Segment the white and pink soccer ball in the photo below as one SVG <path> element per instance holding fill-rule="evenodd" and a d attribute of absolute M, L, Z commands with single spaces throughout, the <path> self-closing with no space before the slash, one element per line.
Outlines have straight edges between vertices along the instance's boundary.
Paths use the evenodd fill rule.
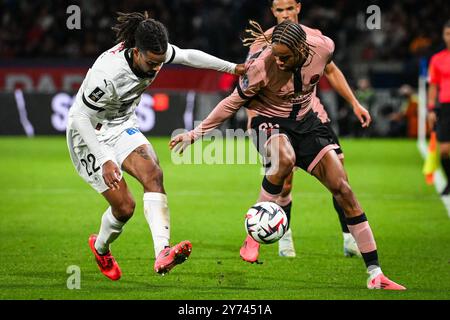
<path fill-rule="evenodd" d="M 288 227 L 288 221 L 287 216 L 283 209 L 280 206 L 273 202 L 260 202 L 252 206 L 247 212 L 245 220 L 245 228 L 248 234 L 256 241 L 263 244 L 268 244 L 273 243 L 281 239 L 286 232 Z"/>

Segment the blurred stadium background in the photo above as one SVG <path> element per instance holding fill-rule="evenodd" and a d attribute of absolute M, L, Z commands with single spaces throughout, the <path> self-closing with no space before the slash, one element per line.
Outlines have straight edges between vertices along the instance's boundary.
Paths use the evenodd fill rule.
<path fill-rule="evenodd" d="M 171 197 L 174 239 L 189 238 L 195 246 L 192 259 L 171 278 L 152 278 L 148 260 L 152 259 L 150 245 L 144 246 L 142 238 L 151 241 L 143 217 L 136 217 L 122 240 L 114 246 L 131 276 L 113 290 L 98 272 L 85 243 L 90 232 L 95 232 L 105 203 L 76 174 L 71 165 L 64 139 L 68 109 L 88 69 L 100 53 L 114 45 L 114 35 L 111 30 L 116 12 L 147 11 L 169 28 L 170 42 L 184 48 L 195 48 L 234 62 L 243 62 L 247 53 L 240 40 L 249 19 L 258 20 L 267 29 L 276 23 L 265 0 L 186 0 L 68 1 L 0 0 L 0 192 L 0 249 L 0 298 L 38 299 L 83 298 L 184 299 L 450 299 L 448 266 L 450 238 L 448 217 L 438 195 L 425 184 L 421 170 L 423 162 L 416 147 L 416 138 L 425 143 L 426 129 L 424 120 L 426 79 L 426 65 L 430 56 L 443 48 L 442 26 L 450 17 L 450 3 L 446 0 L 421 1 L 417 0 L 392 1 L 304 0 L 300 20 L 304 24 L 319 29 L 336 42 L 335 62 L 343 71 L 363 105 L 369 109 L 375 121 L 368 131 L 361 130 L 350 108 L 322 79 L 319 93 L 342 140 L 347 159 L 346 164 L 354 187 L 367 207 L 380 243 L 382 263 L 391 266 L 392 275 L 414 290 L 398 296 L 367 293 L 362 263 L 344 259 L 340 253 L 341 238 L 327 192 L 303 173 L 293 213 L 300 216 L 293 223 L 301 259 L 286 263 L 267 251 L 268 262 L 258 271 L 238 260 L 238 250 L 243 238 L 242 218 L 246 208 L 254 202 L 260 182 L 259 167 L 189 167 L 187 171 L 171 164 L 167 142 L 174 129 L 192 127 L 195 120 L 203 119 L 215 105 L 233 89 L 236 78 L 216 72 L 169 65 L 165 67 L 143 98 L 138 111 L 142 130 L 154 144 L 166 173 L 167 190 Z M 82 266 L 85 292 L 81 294 L 65 289 L 66 267 L 71 264 Z M 368 30 L 366 10 L 371 4 L 381 7 L 381 30 Z M 81 29 L 69 30 L 66 25 L 70 4 L 81 7 Z M 224 128 L 245 128 L 246 116 L 242 109 Z M 219 228 L 204 227 L 212 213 Z M 280 268 L 286 268 L 286 276 L 280 280 L 274 276 Z M 133 191 L 142 192 L 132 181 Z M 350 281 L 347 274 L 359 274 Z M 211 177 L 206 188 L 204 176 Z M 144 258 L 138 254 L 139 250 L 147 252 Z M 186 190 L 186 181 L 190 181 L 190 189 Z"/>
<path fill-rule="evenodd" d="M 114 34 L 110 31 L 117 11 L 148 11 L 168 27 L 171 42 L 183 48 L 196 48 L 233 62 L 242 62 L 246 55 L 246 50 L 241 44 L 240 39 L 249 19 L 260 21 L 267 28 L 275 23 L 266 1 L 243 0 L 239 1 L 224 0 L 120 1 L 26 1 L 3 0 L 0 4 L 1 19 L 0 42 L 0 90 L 4 104 L 0 114 L 3 119 L 9 119 L 8 124 L 0 127 L 0 134 L 23 134 L 24 130 L 17 117 L 17 99 L 11 94 L 18 88 L 24 89 L 26 109 L 35 134 L 51 134 L 64 132 L 65 109 L 70 105 L 68 96 L 75 93 L 87 70 L 98 55 L 114 44 Z M 400 1 L 306 1 L 302 3 L 301 22 L 308 26 L 317 27 L 336 42 L 335 62 L 344 72 L 363 104 L 369 108 L 375 120 L 373 127 L 365 133 L 360 129 L 350 109 L 341 98 L 336 95 L 324 77 L 320 85 L 320 94 L 340 136 L 413 137 L 417 135 L 417 112 L 416 97 L 420 62 L 444 47 L 441 37 L 442 26 L 450 14 L 448 2 L 444 0 L 425 2 L 416 0 Z M 213 72 L 188 69 L 177 66 L 168 66 L 149 90 L 168 95 L 157 95 L 155 101 L 147 100 L 147 104 L 153 104 L 156 115 L 155 124 L 148 120 L 149 115 L 142 117 L 147 120 L 144 130 L 151 135 L 168 134 L 184 122 L 182 116 L 187 106 L 195 109 L 195 119 L 199 119 L 212 108 L 219 99 L 233 88 L 233 78 Z M 378 5 L 381 10 L 381 30 L 369 30 L 366 25 L 368 5 Z M 81 29 L 69 30 L 65 24 L 70 15 L 65 11 L 73 3 L 81 8 Z M 231 125 L 242 126 L 245 122 L 245 114 L 241 111 Z M 172 113 L 169 122 L 162 115 L 168 108 L 178 113 L 175 117 Z"/>

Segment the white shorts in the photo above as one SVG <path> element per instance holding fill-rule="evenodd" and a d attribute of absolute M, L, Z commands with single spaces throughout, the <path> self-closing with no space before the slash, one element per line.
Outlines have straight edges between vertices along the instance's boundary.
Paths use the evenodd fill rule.
<path fill-rule="evenodd" d="M 100 194 L 110 189 L 105 183 L 102 175 L 102 171 L 94 156 L 82 139 L 78 132 L 68 128 L 67 135 L 67 141 L 70 154 L 73 164 L 79 175 Z M 102 135 L 98 136 L 103 152 L 116 163 L 120 170 L 125 159 L 138 147 L 144 145 L 151 145 L 145 136 L 136 128 L 127 127 L 125 123 L 121 128 L 116 128 L 111 132 L 105 131 Z"/>

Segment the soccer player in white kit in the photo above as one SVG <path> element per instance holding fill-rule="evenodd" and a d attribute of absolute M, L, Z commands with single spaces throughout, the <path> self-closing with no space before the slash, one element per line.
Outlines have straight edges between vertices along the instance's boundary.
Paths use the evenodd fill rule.
<path fill-rule="evenodd" d="M 110 245 L 121 233 L 126 222 L 132 217 L 135 207 L 135 202 L 122 174 L 122 170 L 134 177 L 141 183 L 144 189 L 144 214 L 151 230 L 156 258 L 154 268 L 157 273 L 164 274 L 188 258 L 192 249 L 191 243 L 186 240 L 170 248 L 170 221 L 168 203 L 163 184 L 163 174 L 156 155 L 150 143 L 139 130 L 135 112 L 142 94 L 154 80 L 165 63 L 177 63 L 199 68 L 207 68 L 230 73 L 236 73 L 244 67 L 214 57 L 197 50 L 183 50 L 168 43 L 168 32 L 162 23 L 148 17 L 147 13 L 119 13 L 117 25 L 112 29 L 116 31 L 118 44 L 101 55 L 88 72 L 79 90 L 74 103 L 70 110 L 67 132 L 67 141 L 72 161 L 79 175 L 97 191 L 103 195 L 110 205 L 103 215 L 99 234 L 89 236 L 89 244 L 101 272 L 112 280 L 118 280 L 121 276 L 121 271 L 110 250 Z"/>

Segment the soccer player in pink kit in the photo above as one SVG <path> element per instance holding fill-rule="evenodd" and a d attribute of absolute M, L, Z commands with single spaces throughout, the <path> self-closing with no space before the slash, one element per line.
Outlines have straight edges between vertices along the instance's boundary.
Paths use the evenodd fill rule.
<path fill-rule="evenodd" d="M 325 69 L 325 75 L 332 86 L 353 108 L 355 115 L 360 119 L 362 126 L 367 127 L 371 123 L 371 118 L 369 113 L 357 100 L 341 71 L 334 62 L 330 62 Z M 271 6 L 271 10 L 278 23 L 288 20 L 299 24 L 299 14 L 301 10 L 301 0 L 268 0 Z M 361 256 L 355 241 L 348 228 L 344 212 L 333 196 L 332 202 L 339 219 L 343 236 L 343 247 L 344 255 L 348 257 L 357 256 Z M 336 151 L 340 160 L 344 163 L 344 154 L 342 150 L 337 136 L 332 128 L 327 112 L 317 96 L 311 97 L 318 102 L 313 104 L 314 110 L 322 121 L 329 129 L 334 139 L 334 141 L 339 147 Z M 283 189 L 277 202 L 284 210 L 290 220 L 292 204 L 292 191 L 294 171 L 286 179 L 284 183 Z M 242 259 L 251 263 L 256 262 L 259 255 L 259 243 L 255 241 L 249 236 L 247 236 L 240 251 Z M 296 257 L 291 228 L 290 228 L 279 242 L 279 255 L 286 257 Z M 249 58 L 258 53 L 267 45 L 264 41 L 254 41 L 250 47 L 248 57 Z M 303 25 L 302 26 L 307 35 L 322 35 L 319 30 L 310 28 Z M 249 126 L 254 115 L 253 111 L 247 109 L 247 113 L 249 120 Z M 274 27 L 265 32 L 266 37 L 271 37 Z"/>
<path fill-rule="evenodd" d="M 263 180 L 258 202 L 265 201 L 277 202 L 283 187 L 284 181 L 296 165 L 316 177 L 332 194 L 344 211 L 349 229 L 356 241 L 365 263 L 369 277 L 367 283 L 368 289 L 406 290 L 404 287 L 388 279 L 383 273 L 379 264 L 376 243 L 365 214 L 351 188 L 344 168 L 335 150 L 340 147 L 334 142 L 330 132 L 314 111 L 314 105 L 319 102 L 314 97 L 317 85 L 331 59 L 335 46 L 331 39 L 322 35 L 308 36 L 300 24 L 286 20 L 275 27 L 271 38 L 264 38 L 269 46 L 246 64 L 246 74 L 240 77 L 236 90 L 228 97 L 221 101 L 205 120 L 192 131 L 178 135 L 172 139 L 169 146 L 176 152 L 181 152 L 190 144 L 218 126 L 233 115 L 244 105 L 258 115 L 252 119 L 251 128 L 257 132 L 259 136 L 263 135 L 264 145 L 259 140 L 257 147 L 262 155 L 269 158 L 273 164 Z M 264 36 L 259 26 L 261 33 L 253 38 L 257 40 Z"/>

